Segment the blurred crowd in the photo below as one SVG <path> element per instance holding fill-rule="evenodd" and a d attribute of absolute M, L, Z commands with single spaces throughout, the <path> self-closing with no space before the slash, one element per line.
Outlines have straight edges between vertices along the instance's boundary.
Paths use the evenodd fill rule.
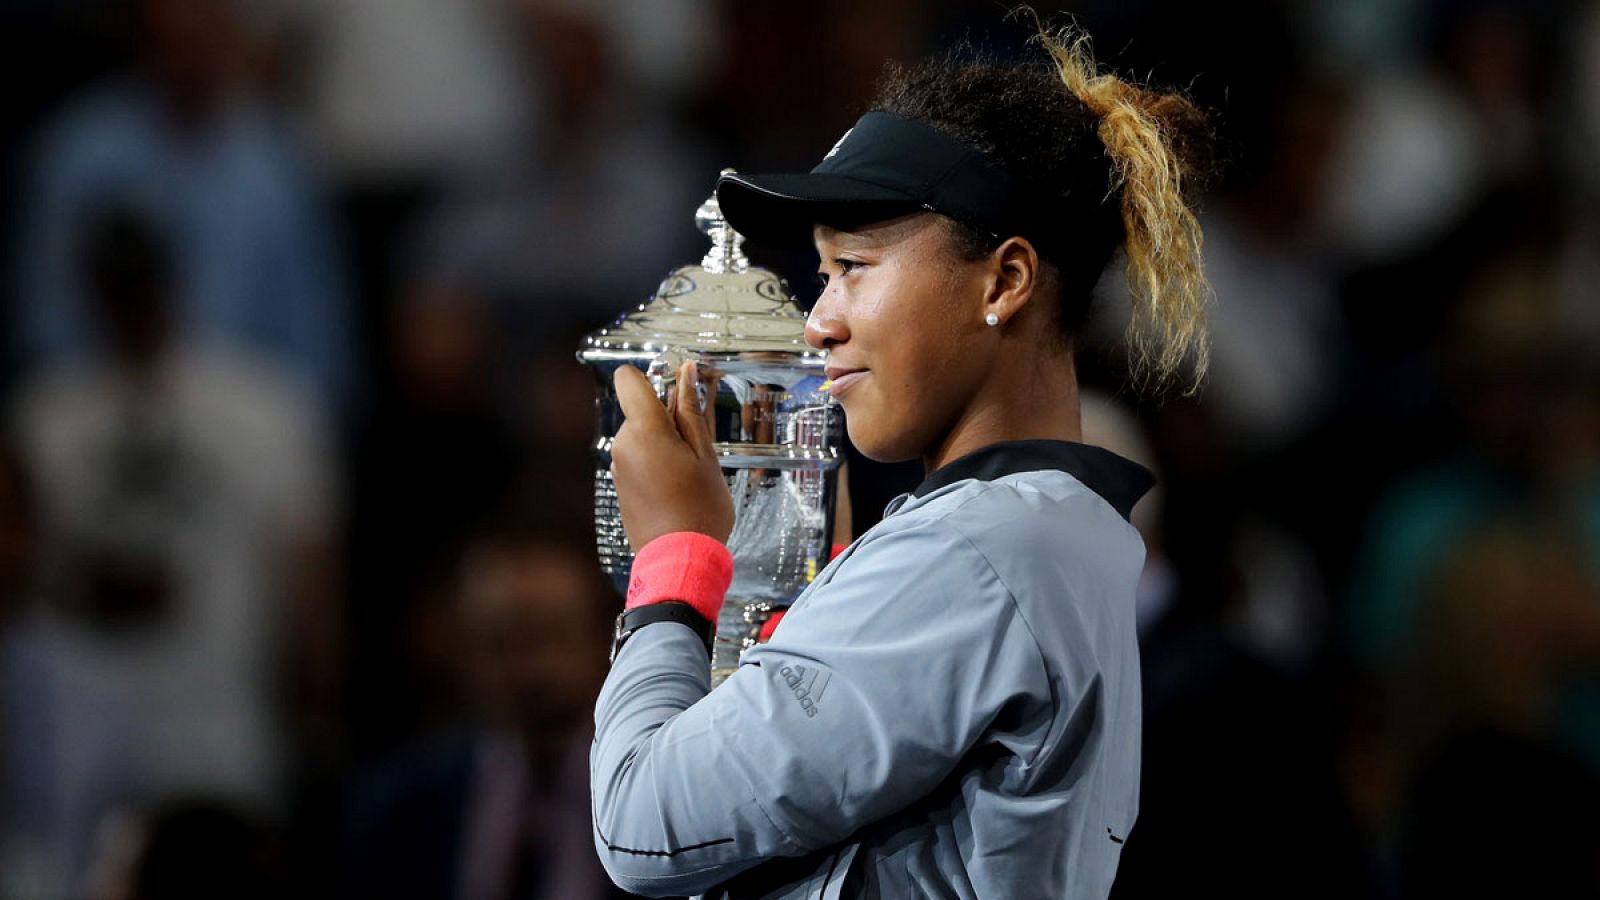
<path fill-rule="evenodd" d="M 864 109 L 881 66 L 965 46 L 1020 58 L 1031 24 L 984 0 L 819 0 L 806 4 L 659 0 L 5 0 L 0 50 L 10 69 L 0 179 L 0 899 L 274 897 L 523 899 L 615 896 L 590 848 L 586 749 L 616 598 L 593 560 L 593 377 L 573 360 L 580 335 L 644 300 L 664 274 L 704 252 L 692 215 L 725 165 L 756 172 L 807 168 Z M 1213 374 L 1198 396 L 1143 397 L 1127 388 L 1118 347 L 1126 290 L 1113 271 L 1099 288 L 1099 324 L 1081 359 L 1087 437 L 1156 469 L 1162 486 L 1135 511 L 1150 552 L 1139 598 L 1146 701 L 1142 816 L 1126 847 L 1116 897 L 1600 897 L 1600 166 L 1600 4 L 1589 0 L 1082 0 L 1034 7 L 1075 16 L 1117 70 L 1187 91 L 1215 116 L 1220 153 L 1201 205 L 1215 303 Z M 922 472 L 854 459 L 849 486 L 855 535 Z M 814 259 L 749 248 L 812 301 Z"/>

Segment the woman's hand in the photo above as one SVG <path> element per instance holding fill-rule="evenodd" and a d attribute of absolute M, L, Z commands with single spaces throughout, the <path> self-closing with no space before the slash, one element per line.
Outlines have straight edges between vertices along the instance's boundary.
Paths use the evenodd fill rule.
<path fill-rule="evenodd" d="M 636 552 L 658 536 L 679 531 L 698 531 L 726 544 L 734 523 L 733 503 L 714 448 L 713 401 L 716 383 L 708 385 L 708 401 L 702 413 L 697 398 L 698 371 L 695 362 L 689 360 L 679 370 L 676 388 L 664 407 L 644 374 L 630 364 L 617 368 L 613 381 L 626 420 L 613 441 L 611 470 L 618 494 L 618 505 L 630 544 Z"/>

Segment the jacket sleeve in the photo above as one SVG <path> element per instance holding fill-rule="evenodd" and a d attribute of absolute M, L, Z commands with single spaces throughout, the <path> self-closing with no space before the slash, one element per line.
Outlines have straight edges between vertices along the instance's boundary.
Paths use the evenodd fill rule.
<path fill-rule="evenodd" d="M 620 886 L 642 895 L 698 894 L 771 857 L 801 855 L 830 846 L 931 792 L 1001 717 L 1047 723 L 1054 704 L 1039 647 L 989 561 L 959 532 L 940 521 L 916 520 L 904 527 L 876 529 L 836 563 L 831 579 L 813 586 L 796 603 L 770 642 L 747 652 L 738 671 L 711 693 L 705 651 L 689 628 L 672 622 L 643 628 L 624 646 L 599 696 L 591 762 L 596 845 L 607 870 Z"/>

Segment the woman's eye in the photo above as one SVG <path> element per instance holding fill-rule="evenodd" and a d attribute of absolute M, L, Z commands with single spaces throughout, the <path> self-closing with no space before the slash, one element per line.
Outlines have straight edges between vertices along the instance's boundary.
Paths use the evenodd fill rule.
<path fill-rule="evenodd" d="M 838 258 L 832 261 L 842 277 L 865 266 L 863 262 L 857 260 Z M 825 271 L 818 271 L 817 278 L 819 286 L 824 289 L 828 286 L 830 279 L 829 273 Z"/>

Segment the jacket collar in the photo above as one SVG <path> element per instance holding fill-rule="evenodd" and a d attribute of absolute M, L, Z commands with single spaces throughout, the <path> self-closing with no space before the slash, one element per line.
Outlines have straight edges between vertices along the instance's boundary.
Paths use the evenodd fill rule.
<path fill-rule="evenodd" d="M 1054 440 L 1019 440 L 995 443 L 964 455 L 933 472 L 911 492 L 911 497 L 920 498 L 959 481 L 971 479 L 990 481 L 1021 472 L 1059 470 L 1073 476 L 1108 503 L 1125 519 L 1129 519 L 1133 505 L 1155 484 L 1154 476 L 1148 469 L 1100 447 L 1074 442 Z"/>

